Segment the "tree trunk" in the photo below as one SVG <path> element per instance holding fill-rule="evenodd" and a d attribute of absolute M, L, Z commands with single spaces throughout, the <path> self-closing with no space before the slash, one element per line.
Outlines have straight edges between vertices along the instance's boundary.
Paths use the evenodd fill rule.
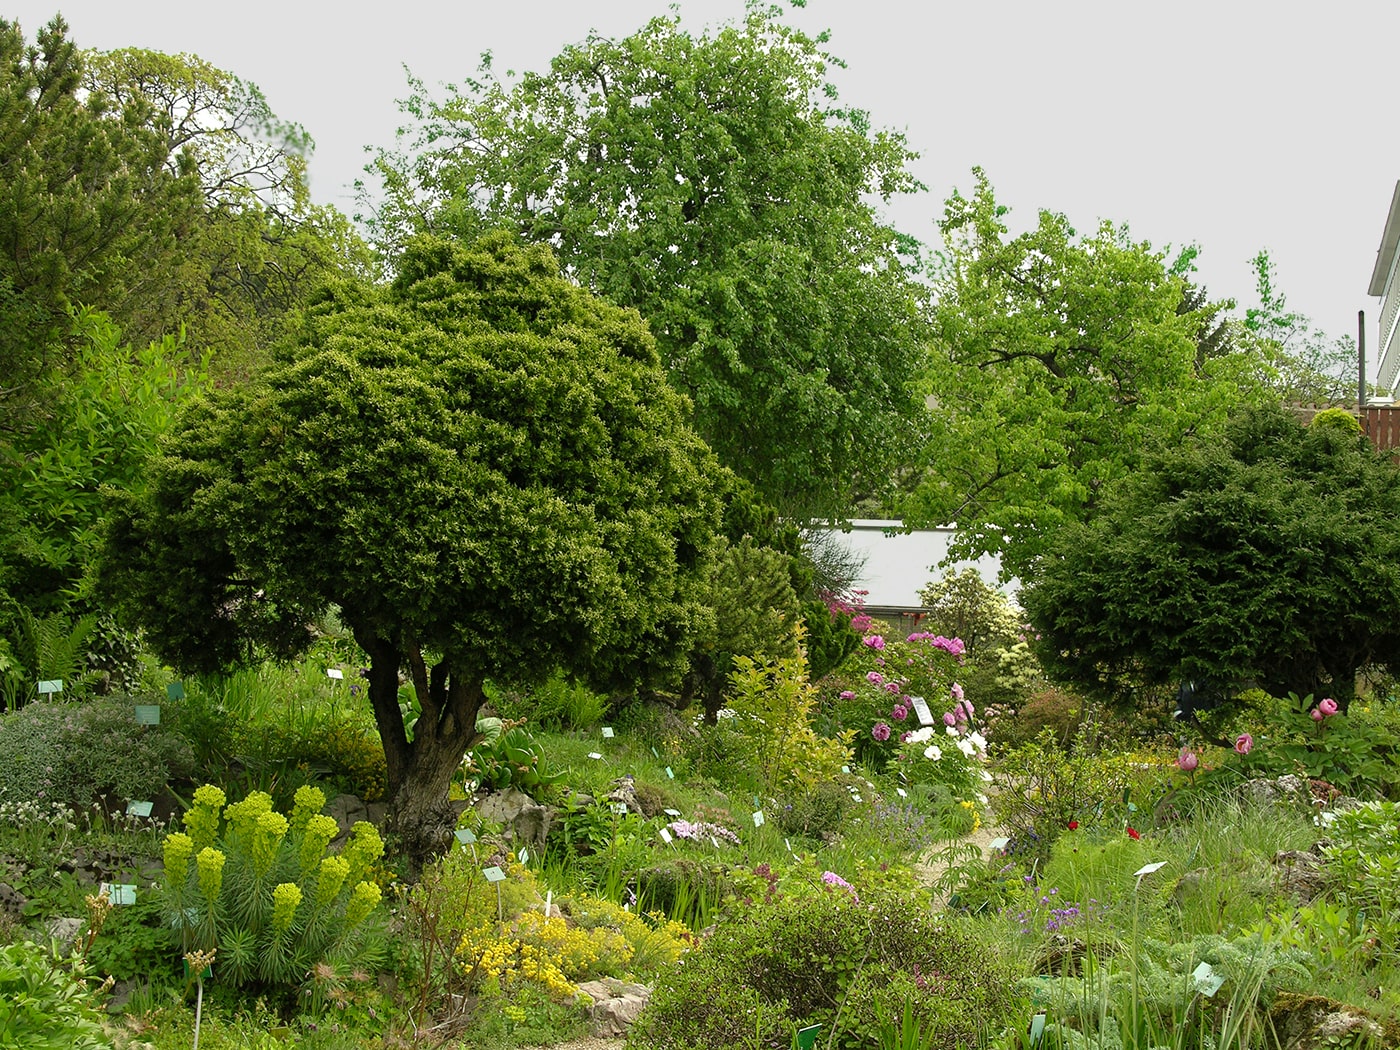
<path fill-rule="evenodd" d="M 409 639 L 402 648 L 381 638 L 360 637 L 357 631 L 357 641 L 370 657 L 369 692 L 386 758 L 388 792 L 393 808 L 393 826 L 415 877 L 425 862 L 449 848 L 457 816 L 449 802 L 450 783 L 468 747 L 475 743 L 477 714 L 484 699 L 483 679 L 451 673 L 445 662 L 427 669 L 417 644 Z M 398 675 L 405 657 L 411 671 L 421 712 L 410 739 L 398 704 Z"/>

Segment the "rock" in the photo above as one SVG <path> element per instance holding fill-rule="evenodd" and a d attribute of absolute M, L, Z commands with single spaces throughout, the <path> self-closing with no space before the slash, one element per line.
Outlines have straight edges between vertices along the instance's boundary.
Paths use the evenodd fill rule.
<path fill-rule="evenodd" d="M 29 901 L 26 896 L 7 883 L 0 883 L 0 912 L 8 912 L 17 916 L 21 913 L 21 909 Z"/>
<path fill-rule="evenodd" d="M 369 810 L 361 799 L 351 794 L 342 794 L 337 796 L 328 803 L 323 811 L 327 815 L 335 819 L 340 829 L 340 833 L 335 841 L 339 842 L 349 835 L 355 823 L 370 820 Z"/>
<path fill-rule="evenodd" d="M 1276 1034 L 1280 1050 L 1321 1050 L 1341 1045 L 1373 1045 L 1377 1047 L 1395 1047 L 1400 1036 L 1400 1026 L 1379 1023 L 1362 1010 L 1324 997 L 1293 993 L 1281 993 L 1271 1007 L 1269 1018 Z"/>
<path fill-rule="evenodd" d="M 1243 789 L 1248 796 L 1261 803 L 1269 803 L 1289 801 L 1299 801 L 1311 803 L 1312 797 L 1308 783 L 1300 777 L 1289 774 L 1273 779 L 1256 778 L 1245 782 Z"/>
<path fill-rule="evenodd" d="M 606 796 L 605 801 L 610 804 L 615 803 L 621 803 L 626 806 L 629 811 L 639 816 L 646 817 L 636 795 L 635 784 L 632 776 L 626 776 L 613 782 L 613 790 Z"/>
<path fill-rule="evenodd" d="M 503 825 L 517 841 L 536 849 L 543 849 L 553 815 L 553 810 L 538 803 L 527 794 L 515 788 L 509 788 L 481 797 L 474 806 L 482 820 Z"/>
<path fill-rule="evenodd" d="M 1278 869 L 1281 891 L 1291 895 L 1303 902 L 1309 902 L 1316 899 L 1326 890 L 1327 876 L 1323 860 L 1313 852 L 1286 850 L 1275 854 L 1271 862 Z"/>
<path fill-rule="evenodd" d="M 46 925 L 47 930 L 51 938 L 57 943 L 62 953 L 66 953 L 72 948 L 81 932 L 84 920 L 70 917 L 51 918 Z"/>
<path fill-rule="evenodd" d="M 604 978 L 578 985 L 577 991 L 591 1000 L 586 1007 L 592 1035 L 608 1037 L 625 1035 L 649 999 L 650 989 L 646 986 L 622 981 L 612 978 Z"/>

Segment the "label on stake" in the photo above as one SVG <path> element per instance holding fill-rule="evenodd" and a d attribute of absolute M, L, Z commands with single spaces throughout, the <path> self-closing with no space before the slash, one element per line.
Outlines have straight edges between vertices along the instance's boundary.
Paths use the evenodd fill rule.
<path fill-rule="evenodd" d="M 148 818 L 151 816 L 153 805 L 152 801 L 133 801 L 128 802 L 125 813 L 129 816 Z"/>
<path fill-rule="evenodd" d="M 167 698 L 172 701 L 177 701 L 185 699 L 185 689 L 183 683 L 178 682 L 169 683 L 166 688 Z"/>
<path fill-rule="evenodd" d="M 756 828 L 764 825 L 765 821 L 763 811 L 759 810 L 753 813 L 752 817 L 753 823 Z"/>
<path fill-rule="evenodd" d="M 474 843 L 478 840 L 473 831 L 469 829 L 459 829 L 453 832 L 458 842 L 464 845 L 469 845 Z"/>
<path fill-rule="evenodd" d="M 924 697 L 911 697 L 911 703 L 921 726 L 932 726 L 934 721 Z"/>
<path fill-rule="evenodd" d="M 601 732 L 602 737 L 606 739 L 611 739 L 615 736 L 613 728 L 608 726 L 603 726 Z"/>
<path fill-rule="evenodd" d="M 343 680 L 344 676 L 343 671 L 338 668 L 328 668 L 326 672 L 327 677 L 333 680 Z"/>
<path fill-rule="evenodd" d="M 135 705 L 135 720 L 138 725 L 160 725 L 160 705 Z"/>
<path fill-rule="evenodd" d="M 482 874 L 489 883 L 496 883 L 506 880 L 506 873 L 498 866 L 492 866 L 482 869 Z"/>
<path fill-rule="evenodd" d="M 42 680 L 38 682 L 37 688 L 38 694 L 51 694 L 58 693 L 63 691 L 63 680 Z"/>

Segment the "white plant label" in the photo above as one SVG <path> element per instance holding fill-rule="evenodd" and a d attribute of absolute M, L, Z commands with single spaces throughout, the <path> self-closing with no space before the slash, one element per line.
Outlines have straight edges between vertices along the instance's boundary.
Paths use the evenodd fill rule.
<path fill-rule="evenodd" d="M 672 836 L 669 830 L 665 828 L 660 828 L 659 834 L 663 841 L 669 845 L 672 844 Z"/>
<path fill-rule="evenodd" d="M 151 816 L 153 805 L 152 801 L 137 801 L 133 800 L 128 802 L 126 812 L 128 816 L 147 818 Z"/>
<path fill-rule="evenodd" d="M 458 842 L 464 845 L 469 845 L 475 843 L 477 839 L 474 832 L 469 829 L 460 829 L 453 832 Z"/>
<path fill-rule="evenodd" d="M 926 702 L 923 697 L 911 697 L 911 703 L 921 726 L 928 726 L 933 725 L 934 720 Z"/>
<path fill-rule="evenodd" d="M 615 736 L 613 727 L 603 726 L 601 732 L 602 737 L 606 739 L 611 739 Z"/>
<path fill-rule="evenodd" d="M 590 752 L 588 755 L 589 759 L 600 760 L 603 758 L 603 754 L 596 752 Z"/>
<path fill-rule="evenodd" d="M 338 668 L 330 668 L 326 670 L 327 677 L 333 680 L 343 680 L 344 676 L 343 671 Z"/>
<path fill-rule="evenodd" d="M 764 825 L 765 821 L 763 811 L 759 810 L 752 814 L 753 823 L 756 828 Z"/>
<path fill-rule="evenodd" d="M 63 680 L 42 680 L 38 682 L 37 690 L 39 694 L 51 694 L 58 693 L 63 691 Z"/>
<path fill-rule="evenodd" d="M 482 874 L 489 883 L 496 883 L 506 880 L 506 873 L 498 866 L 492 866 L 483 869 Z"/>

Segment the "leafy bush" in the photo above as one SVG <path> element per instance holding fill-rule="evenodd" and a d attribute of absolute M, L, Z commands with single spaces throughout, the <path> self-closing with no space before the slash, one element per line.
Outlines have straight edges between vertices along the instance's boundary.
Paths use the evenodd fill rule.
<path fill-rule="evenodd" d="M 800 835 L 819 840 L 836 835 L 850 801 L 849 793 L 836 781 L 823 781 L 814 790 L 783 793 L 773 808 L 772 817 L 775 824 L 785 835 Z"/>
<path fill-rule="evenodd" d="M 743 919 L 721 925 L 700 949 L 660 980 L 650 1003 L 633 1030 L 628 1045 L 674 1050 L 752 1045 L 756 1031 L 764 1046 L 775 1036 L 785 1045 L 795 1024 L 823 1023 L 834 1036 L 833 1046 L 852 1048 L 878 1045 L 878 1013 L 894 1017 L 909 1003 L 935 1048 L 974 1046 L 982 1029 L 1006 1024 L 1018 1002 L 1009 968 L 962 927 L 932 913 L 917 894 L 871 890 L 860 898 L 837 883 L 814 895 L 786 895 L 754 907 Z"/>
<path fill-rule="evenodd" d="M 17 711 L 0 716 L 0 794 L 9 799 L 24 798 L 61 801 L 84 808 L 98 796 L 109 792 L 125 799 L 153 799 L 172 778 L 187 776 L 193 767 L 193 753 L 186 739 L 165 725 L 137 725 L 134 712 L 135 698 L 115 697 L 81 703 L 47 701 L 31 703 Z"/>
<path fill-rule="evenodd" d="M 91 1003 L 88 989 L 59 966 L 48 951 L 28 942 L 0 946 L 0 1034 L 4 1045 L 36 1050 L 109 1050 L 113 1044 L 105 1035 L 98 1012 Z"/>
<path fill-rule="evenodd" d="M 466 776 L 483 788 L 498 791 L 513 787 L 537 798 L 545 788 L 559 780 L 564 771 L 546 772 L 543 751 L 530 733 L 518 726 L 503 730 L 499 720 L 481 719 L 477 727 L 488 726 L 487 738 L 471 750 L 465 758 Z"/>
<path fill-rule="evenodd" d="M 378 908 L 382 891 L 370 878 L 371 868 L 383 854 L 383 844 L 374 826 L 358 822 L 340 855 L 326 855 L 327 846 L 339 834 L 335 820 L 320 813 L 326 800 L 319 789 L 299 788 L 290 818 L 276 812 L 268 795 L 256 791 L 241 802 L 225 805 L 225 794 L 207 784 L 195 791 L 194 804 L 182 819 L 187 831 L 169 834 L 164 843 L 164 892 L 168 919 L 191 948 L 216 949 L 220 977 L 234 985 L 291 986 L 301 982 L 315 963 L 353 961 L 362 966 L 372 962 L 378 950 L 371 916 Z"/>

